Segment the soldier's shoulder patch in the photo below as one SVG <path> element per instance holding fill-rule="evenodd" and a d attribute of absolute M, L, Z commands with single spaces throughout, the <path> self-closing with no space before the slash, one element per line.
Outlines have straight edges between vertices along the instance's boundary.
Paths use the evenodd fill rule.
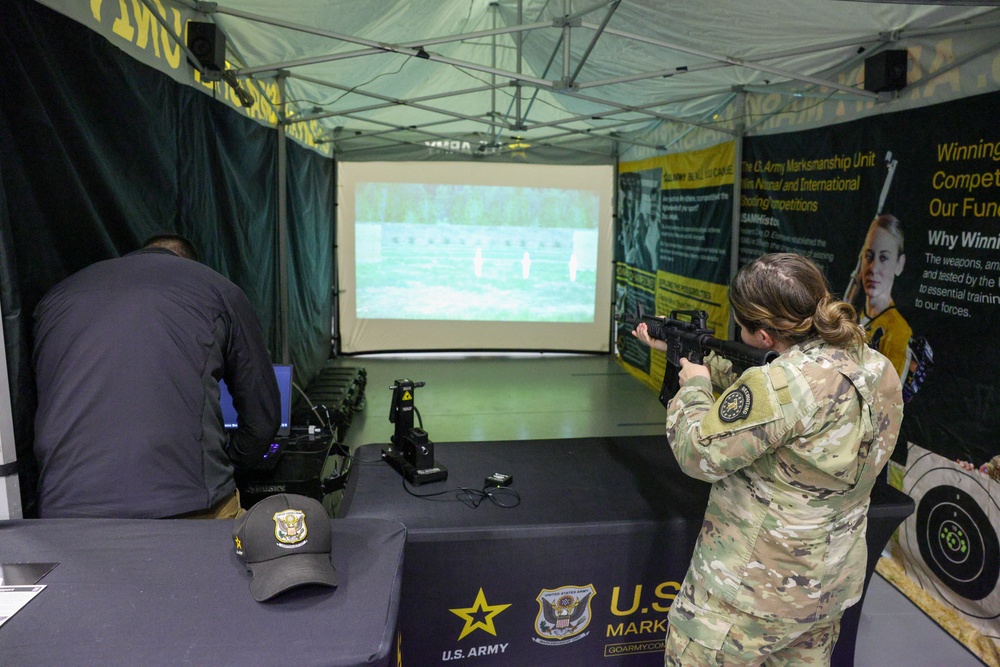
<path fill-rule="evenodd" d="M 711 410 L 704 415 L 700 428 L 702 437 L 713 437 L 717 435 L 750 429 L 780 418 L 781 410 L 764 368 L 752 368 L 743 374 L 737 383 L 723 393 Z"/>
<path fill-rule="evenodd" d="M 718 404 L 718 416 L 721 421 L 727 423 L 731 423 L 748 418 L 753 405 L 753 393 L 750 387 L 744 384 L 741 384 L 724 395 Z"/>

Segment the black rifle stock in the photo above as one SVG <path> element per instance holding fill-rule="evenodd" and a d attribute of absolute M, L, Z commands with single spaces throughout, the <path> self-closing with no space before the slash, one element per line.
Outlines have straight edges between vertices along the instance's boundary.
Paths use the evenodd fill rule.
<path fill-rule="evenodd" d="M 736 373 L 741 373 L 751 366 L 765 365 L 779 356 L 772 350 L 759 349 L 739 342 L 722 340 L 713 337 L 714 330 L 707 326 L 707 313 L 703 310 L 672 310 L 669 317 L 655 317 L 644 314 L 640 304 L 635 316 L 626 316 L 625 320 L 634 327 L 641 322 L 646 323 L 650 338 L 667 342 L 667 363 L 659 398 L 660 402 L 666 407 L 679 388 L 680 359 L 685 358 L 694 363 L 703 364 L 705 356 L 713 351 L 731 362 Z"/>

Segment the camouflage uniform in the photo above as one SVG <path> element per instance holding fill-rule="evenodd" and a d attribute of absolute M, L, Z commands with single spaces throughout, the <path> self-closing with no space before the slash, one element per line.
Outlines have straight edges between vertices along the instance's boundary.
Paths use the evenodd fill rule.
<path fill-rule="evenodd" d="M 674 603 L 681 612 L 680 620 L 670 623 L 666 639 L 665 667 L 756 667 L 765 663 L 773 667 L 784 665 L 799 667 L 805 665 L 829 665 L 840 628 L 840 619 L 801 624 L 765 620 L 742 612 L 686 580 Z"/>
<path fill-rule="evenodd" d="M 690 476 L 713 483 L 703 525 L 685 581 L 685 588 L 671 606 L 670 625 L 707 649 L 720 650 L 727 635 L 747 619 L 734 619 L 698 606 L 696 599 L 709 597 L 756 622 L 769 624 L 775 641 L 758 649 L 762 655 L 782 649 L 786 641 L 774 628 L 787 627 L 790 634 L 799 634 L 810 625 L 835 621 L 861 598 L 867 561 L 865 534 L 872 486 L 895 446 L 903 412 L 900 379 L 888 359 L 866 346 L 846 351 L 815 338 L 789 348 L 768 366 L 750 368 L 737 378 L 726 360 L 710 355 L 711 384 L 724 393 L 716 402 L 708 379 L 691 378 L 670 402 L 666 424 L 669 443 L 681 468 Z M 825 631 L 836 637 L 836 622 Z"/>

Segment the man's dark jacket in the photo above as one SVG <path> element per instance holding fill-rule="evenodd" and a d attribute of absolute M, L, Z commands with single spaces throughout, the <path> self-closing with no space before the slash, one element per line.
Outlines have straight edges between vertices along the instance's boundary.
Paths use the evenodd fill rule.
<path fill-rule="evenodd" d="M 35 422 L 35 451 L 40 470 L 38 508 L 39 517 L 118 517 L 159 518 L 208 508 L 235 492 L 234 467 L 262 458 L 279 424 L 279 394 L 258 319 L 245 295 L 236 285 L 206 266 L 163 249 L 146 249 L 89 266 L 56 285 L 36 307 L 34 363 L 39 401 Z M 239 417 L 239 430 L 227 440 L 219 405 L 219 379 L 224 377 Z"/>

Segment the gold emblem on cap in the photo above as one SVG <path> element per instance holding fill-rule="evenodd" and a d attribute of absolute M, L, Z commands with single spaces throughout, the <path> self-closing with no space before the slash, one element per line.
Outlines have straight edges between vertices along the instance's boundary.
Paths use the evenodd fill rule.
<path fill-rule="evenodd" d="M 308 530 L 305 520 L 305 512 L 295 509 L 287 509 L 274 514 L 273 518 L 275 525 L 274 534 L 278 542 L 285 544 L 298 544 L 302 542 L 307 538 Z"/>

